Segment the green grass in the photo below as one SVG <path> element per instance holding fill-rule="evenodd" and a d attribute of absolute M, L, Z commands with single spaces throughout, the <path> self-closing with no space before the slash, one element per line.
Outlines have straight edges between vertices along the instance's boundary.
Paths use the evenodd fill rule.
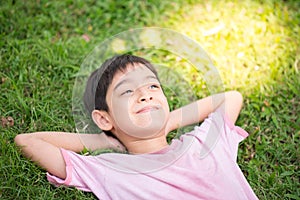
<path fill-rule="evenodd" d="M 13 117 L 14 125 L 10 127 L 0 127 L 0 199 L 96 199 L 92 194 L 82 192 L 72 188 L 55 188 L 46 181 L 45 172 L 20 155 L 12 140 L 18 133 L 47 130 L 58 131 L 75 131 L 71 108 L 72 92 L 75 76 L 83 60 L 93 48 L 106 38 L 130 28 L 149 26 L 165 27 L 184 33 L 200 43 L 212 58 L 223 80 L 226 89 L 237 89 L 244 95 L 245 104 L 237 123 L 251 134 L 240 146 L 238 162 L 253 189 L 260 199 L 299 199 L 300 195 L 299 173 L 300 153 L 299 147 L 300 125 L 300 71 L 300 1 L 277 1 L 273 0 L 259 1 L 193 1 L 131 1 L 117 3 L 112 1 L 19 1 L 2 1 L 0 9 L 0 117 Z M 209 94 L 203 82 L 192 80 L 193 71 L 184 71 L 187 79 L 196 94 L 200 97 Z M 165 64 L 171 64 L 179 73 L 186 64 L 182 61 L 178 62 L 170 57 Z M 85 33 L 91 38 L 88 43 L 81 37 Z M 165 59 L 164 54 L 158 54 L 157 60 Z M 176 105 L 176 99 L 171 99 L 170 104 Z"/>

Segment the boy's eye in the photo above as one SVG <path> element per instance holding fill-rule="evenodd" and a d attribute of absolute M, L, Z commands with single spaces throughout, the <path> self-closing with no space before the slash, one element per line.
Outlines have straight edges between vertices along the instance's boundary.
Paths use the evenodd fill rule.
<path fill-rule="evenodd" d="M 133 92 L 132 90 L 127 90 L 120 95 L 122 95 L 129 94 Z"/>
<path fill-rule="evenodd" d="M 151 89 L 158 89 L 160 87 L 157 85 L 153 84 L 148 87 Z"/>

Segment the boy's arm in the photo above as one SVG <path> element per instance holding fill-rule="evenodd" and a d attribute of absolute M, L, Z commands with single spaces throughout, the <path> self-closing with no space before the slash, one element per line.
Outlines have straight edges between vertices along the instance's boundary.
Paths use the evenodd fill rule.
<path fill-rule="evenodd" d="M 25 156 L 29 158 L 33 161 L 38 163 L 41 167 L 45 169 L 50 173 L 65 180 L 66 177 L 65 164 L 63 157 L 61 153 L 60 148 L 62 148 L 76 152 L 82 151 L 85 147 L 91 150 L 102 148 L 117 148 L 122 149 L 122 146 L 118 144 L 115 140 L 111 139 L 104 134 L 80 134 L 74 133 L 52 132 L 39 132 L 35 133 L 25 134 L 20 134 L 15 137 L 15 141 L 18 146 L 20 146 L 21 150 Z"/>
<path fill-rule="evenodd" d="M 234 124 L 237 119 L 241 109 L 243 100 L 242 96 L 239 92 L 235 91 L 230 91 L 213 95 L 204 98 L 182 107 L 171 112 L 167 127 L 167 133 L 178 128 L 193 124 L 198 123 L 204 120 L 211 113 L 219 109 L 225 113 Z"/>

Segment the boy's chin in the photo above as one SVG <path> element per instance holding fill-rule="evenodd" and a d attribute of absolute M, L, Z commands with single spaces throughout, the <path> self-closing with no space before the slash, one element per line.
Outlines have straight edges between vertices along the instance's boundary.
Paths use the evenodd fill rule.
<path fill-rule="evenodd" d="M 124 131 L 126 134 L 131 136 L 137 138 L 143 139 L 152 138 L 159 135 L 160 133 L 164 133 L 166 122 L 163 121 L 165 120 L 158 121 L 160 120 L 154 120 L 156 121 L 151 121 L 139 124 L 134 125 L 126 128 L 127 129 L 123 129 L 123 133 Z"/>
<path fill-rule="evenodd" d="M 146 113 L 144 114 L 132 116 L 126 119 L 120 120 L 118 126 L 122 131 L 124 133 L 133 137 L 138 138 L 144 139 L 148 138 L 152 138 L 163 132 L 164 134 L 165 127 L 167 123 L 168 115 L 168 113 L 164 113 L 163 109 L 158 111 Z"/>

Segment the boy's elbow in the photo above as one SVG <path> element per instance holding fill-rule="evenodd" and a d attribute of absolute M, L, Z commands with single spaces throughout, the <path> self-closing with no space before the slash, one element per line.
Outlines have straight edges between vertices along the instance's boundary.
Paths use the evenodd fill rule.
<path fill-rule="evenodd" d="M 243 103 L 243 97 L 241 93 L 237 91 L 232 91 L 233 98 L 237 104 L 237 106 L 242 107 Z"/>
<path fill-rule="evenodd" d="M 237 119 L 239 114 L 242 107 L 243 101 L 243 97 L 241 93 L 237 91 L 231 91 L 227 93 L 226 96 L 225 111 L 227 115 L 231 120 L 234 124 Z"/>
<path fill-rule="evenodd" d="M 30 134 L 20 134 L 18 135 L 17 135 L 14 139 L 15 144 L 20 147 L 23 147 L 27 145 L 28 141 L 29 137 L 30 139 Z"/>
<path fill-rule="evenodd" d="M 16 146 L 18 146 L 21 151 L 22 154 L 26 157 L 31 159 L 32 155 L 32 152 L 33 148 L 35 145 L 36 144 L 33 136 L 31 135 L 33 134 L 21 134 L 17 135 L 14 139 Z M 37 152 L 39 151 L 38 149 Z"/>
<path fill-rule="evenodd" d="M 23 135 L 25 134 L 21 134 L 17 135 L 14 139 L 15 144 L 18 146 L 22 146 L 22 142 L 24 137 Z"/>

